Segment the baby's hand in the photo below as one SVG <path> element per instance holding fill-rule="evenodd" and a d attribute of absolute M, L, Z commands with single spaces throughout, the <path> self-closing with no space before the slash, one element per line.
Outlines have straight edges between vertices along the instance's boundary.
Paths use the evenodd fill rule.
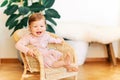
<path fill-rule="evenodd" d="M 28 51 L 27 54 L 29 56 L 35 57 L 34 51 L 32 49 Z"/>
<path fill-rule="evenodd" d="M 58 38 L 58 43 L 62 44 L 64 40 L 62 39 L 64 38 Z"/>

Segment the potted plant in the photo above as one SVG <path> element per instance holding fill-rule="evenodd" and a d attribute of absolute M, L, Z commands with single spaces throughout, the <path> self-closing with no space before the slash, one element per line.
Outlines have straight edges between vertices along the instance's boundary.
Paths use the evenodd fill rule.
<path fill-rule="evenodd" d="M 36 12 L 40 12 L 43 13 L 46 19 L 47 23 L 47 31 L 55 33 L 55 31 L 52 26 L 56 26 L 57 24 L 54 19 L 59 19 L 60 17 L 59 13 L 54 9 L 52 7 L 53 3 L 54 5 L 55 0 L 4 0 L 0 6 L 3 7 L 5 7 L 4 14 L 5 14 L 9 17 L 8 18 L 5 25 L 9 30 L 12 30 L 11 36 L 16 30 L 23 28 L 28 26 L 27 25 L 28 19 L 31 14 Z M 19 53 L 19 51 L 17 55 L 19 60 L 22 64 L 21 58 Z"/>
<path fill-rule="evenodd" d="M 53 3 L 54 5 L 55 0 L 4 0 L 2 4 L 1 3 L 1 7 L 5 7 L 6 5 L 6 9 L 4 11 L 4 15 L 5 13 L 8 17 L 9 16 L 7 20 L 5 26 L 6 24 L 6 26 L 9 30 L 13 30 L 13 33 L 12 31 L 11 35 L 17 30 L 22 28 L 27 27 L 27 25 L 28 19 L 31 14 L 36 12 L 40 12 L 43 13 L 46 19 L 47 23 L 47 31 L 55 33 L 55 31 L 52 27 L 52 25 L 56 26 L 57 24 L 54 19 L 57 18 L 55 19 L 59 19 L 60 17 L 59 13 L 54 9 L 52 7 Z"/>

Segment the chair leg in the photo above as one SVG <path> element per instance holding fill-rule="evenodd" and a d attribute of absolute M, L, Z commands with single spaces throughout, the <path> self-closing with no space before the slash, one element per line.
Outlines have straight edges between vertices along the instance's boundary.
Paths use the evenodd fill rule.
<path fill-rule="evenodd" d="M 20 80 L 24 80 L 24 78 L 22 76 Z"/>
<path fill-rule="evenodd" d="M 78 75 L 74 76 L 74 80 L 77 80 L 77 76 Z"/>
<path fill-rule="evenodd" d="M 20 80 L 24 80 L 24 78 L 27 72 L 26 68 L 25 68 L 21 78 Z"/>
<path fill-rule="evenodd" d="M 112 43 L 108 43 L 110 44 L 105 44 L 106 52 L 108 55 L 108 60 L 112 62 L 113 66 L 116 66 L 117 65 L 117 61 L 115 55 L 113 48 Z"/>
<path fill-rule="evenodd" d="M 113 48 L 112 43 L 111 43 L 106 46 L 108 46 L 108 50 L 109 50 L 108 54 L 114 66 L 118 65 L 117 64 L 116 58 L 115 55 Z"/>

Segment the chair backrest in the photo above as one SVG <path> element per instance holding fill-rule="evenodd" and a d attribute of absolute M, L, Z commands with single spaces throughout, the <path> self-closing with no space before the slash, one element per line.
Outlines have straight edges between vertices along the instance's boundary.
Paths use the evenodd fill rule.
<path fill-rule="evenodd" d="M 26 28 L 22 28 L 24 29 L 20 29 L 14 32 L 13 37 L 16 42 L 23 36 L 26 34 L 30 33 L 28 29 Z"/>

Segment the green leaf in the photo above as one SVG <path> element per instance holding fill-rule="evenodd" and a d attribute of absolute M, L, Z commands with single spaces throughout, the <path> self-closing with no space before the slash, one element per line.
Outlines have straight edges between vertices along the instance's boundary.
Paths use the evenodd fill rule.
<path fill-rule="evenodd" d="M 25 17 L 21 20 L 21 24 L 26 27 L 27 26 L 28 18 L 29 17 Z"/>
<path fill-rule="evenodd" d="M 52 18 L 46 15 L 44 15 L 46 19 L 47 20 L 56 26 L 57 24 Z"/>
<path fill-rule="evenodd" d="M 58 12 L 54 9 L 49 9 L 45 11 L 46 15 L 54 18 L 60 18 L 60 16 Z"/>
<path fill-rule="evenodd" d="M 24 6 L 28 6 L 28 0 L 24 0 Z"/>
<path fill-rule="evenodd" d="M 4 7 L 8 2 L 8 0 L 4 0 L 4 1 L 1 5 L 1 7 Z"/>
<path fill-rule="evenodd" d="M 20 14 L 25 15 L 31 10 L 27 7 L 20 7 L 18 10 Z"/>
<path fill-rule="evenodd" d="M 7 7 L 11 6 L 12 2 L 10 0 L 7 6 Z M 6 7 L 6 9 L 7 9 L 7 8 Z"/>
<path fill-rule="evenodd" d="M 16 27 L 16 26 L 18 22 L 18 20 L 17 20 L 13 22 L 9 25 L 9 30 L 15 27 Z"/>
<path fill-rule="evenodd" d="M 25 26 L 26 27 L 27 26 L 28 17 L 24 17 L 23 19 L 21 19 L 19 23 L 16 21 L 13 23 L 15 27 L 14 29 L 16 31 L 17 29 L 20 29 L 23 28 Z M 10 25 L 12 27 L 12 25 Z M 13 31 L 13 32 L 15 32 Z M 17 23 L 16 22 L 17 22 Z M 16 24 L 15 24 L 16 23 Z"/>
<path fill-rule="evenodd" d="M 11 17 L 10 15 L 6 22 L 6 27 L 10 25 L 11 25 L 11 22 L 12 24 L 15 20 L 17 18 L 21 15 L 17 14 L 19 15 L 16 14 L 12 14 Z"/>
<path fill-rule="evenodd" d="M 23 25 L 21 23 L 21 22 L 17 24 L 14 29 L 12 33 L 10 34 L 13 35 L 16 30 L 24 28 L 23 27 Z"/>
<path fill-rule="evenodd" d="M 9 0 L 12 2 L 20 2 L 20 0 Z"/>
<path fill-rule="evenodd" d="M 18 5 L 12 5 L 8 7 L 7 8 L 4 12 L 5 14 L 10 15 L 14 13 L 14 11 L 15 13 L 18 8 Z"/>
<path fill-rule="evenodd" d="M 14 30 L 18 29 L 22 29 L 24 27 L 21 21 L 15 28 Z"/>
<path fill-rule="evenodd" d="M 55 33 L 55 32 L 51 25 L 47 24 L 47 30 L 45 30 L 53 33 Z"/>
<path fill-rule="evenodd" d="M 29 7 L 31 11 L 36 12 L 38 12 L 44 10 L 46 8 L 44 6 L 40 5 L 41 4 L 37 2 L 35 3 L 34 3 Z"/>
<path fill-rule="evenodd" d="M 54 4 L 55 0 L 42 0 L 43 6 L 47 8 L 49 8 Z"/>

